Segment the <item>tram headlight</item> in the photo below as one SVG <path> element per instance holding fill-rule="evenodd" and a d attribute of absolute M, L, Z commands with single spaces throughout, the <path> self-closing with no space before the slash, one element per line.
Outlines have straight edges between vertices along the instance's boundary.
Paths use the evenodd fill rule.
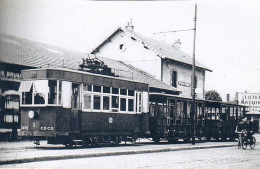
<path fill-rule="evenodd" d="M 34 110 L 33 112 L 32 110 L 28 112 L 28 117 L 32 119 L 32 117 L 33 119 L 35 115 Z"/>

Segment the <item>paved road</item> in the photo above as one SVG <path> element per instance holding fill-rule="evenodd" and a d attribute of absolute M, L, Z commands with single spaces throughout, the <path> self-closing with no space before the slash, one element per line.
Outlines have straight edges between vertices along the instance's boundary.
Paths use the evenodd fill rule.
<path fill-rule="evenodd" d="M 86 158 L 61 160 L 51 161 L 37 162 L 18 164 L 6 165 L 1 166 L 9 169 L 9 167 L 14 168 L 56 168 L 116 168 L 132 168 L 130 169 L 137 168 L 139 169 L 142 168 L 156 169 L 161 168 L 163 169 L 168 168 L 217 168 L 226 169 L 232 168 L 236 169 L 243 168 L 256 169 L 260 168 L 260 143 L 259 145 L 260 138 L 258 134 L 257 139 L 258 142 L 255 149 L 251 150 L 250 148 L 246 150 L 240 149 L 236 147 L 215 148 L 211 149 L 203 149 L 189 150 L 177 151 L 154 153 L 142 154 L 126 155 L 112 156 L 98 157 Z"/>

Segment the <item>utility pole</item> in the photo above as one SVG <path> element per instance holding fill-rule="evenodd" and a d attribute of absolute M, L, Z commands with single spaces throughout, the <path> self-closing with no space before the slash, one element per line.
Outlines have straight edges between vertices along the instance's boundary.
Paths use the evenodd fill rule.
<path fill-rule="evenodd" d="M 195 4 L 195 11 L 194 24 L 194 28 L 192 29 L 174 30 L 173 31 L 157 32 L 152 34 L 170 33 L 172 33 L 184 31 L 189 31 L 193 30 L 194 32 L 193 50 L 192 67 L 192 99 L 191 116 L 192 134 L 191 132 L 192 138 L 192 145 L 195 145 L 196 126 L 195 125 L 196 106 L 195 98 L 196 94 L 195 91 L 196 87 L 195 80 L 195 50 L 196 34 L 196 30 L 197 12 L 197 4 Z"/>
<path fill-rule="evenodd" d="M 196 87 L 195 80 L 195 50 L 196 34 L 196 29 L 197 13 L 197 3 L 195 6 L 195 10 L 194 27 L 194 37 L 193 54 L 193 58 L 192 75 L 192 117 L 191 115 L 192 123 L 192 145 L 195 145 L 195 122 L 196 108 L 195 95 L 196 95 L 195 91 Z"/>

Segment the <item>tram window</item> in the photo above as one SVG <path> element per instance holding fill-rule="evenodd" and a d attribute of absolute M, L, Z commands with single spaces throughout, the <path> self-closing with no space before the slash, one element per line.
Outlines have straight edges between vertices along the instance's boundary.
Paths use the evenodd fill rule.
<path fill-rule="evenodd" d="M 129 97 L 128 102 L 128 111 L 133 112 L 134 110 L 134 99 L 130 99 Z"/>
<path fill-rule="evenodd" d="M 84 94 L 83 107 L 83 109 L 91 109 L 91 95 L 89 94 Z"/>
<path fill-rule="evenodd" d="M 141 92 L 137 92 L 136 95 L 136 112 L 141 112 L 142 111 L 141 107 L 142 109 L 142 96 Z"/>
<path fill-rule="evenodd" d="M 134 96 L 134 90 L 128 90 L 128 96 Z"/>
<path fill-rule="evenodd" d="M 150 117 L 154 117 L 155 115 L 155 109 L 156 105 L 153 103 L 149 103 L 149 105 Z"/>
<path fill-rule="evenodd" d="M 234 111 L 232 110 L 234 110 L 232 106 L 230 109 L 230 116 L 234 116 Z"/>
<path fill-rule="evenodd" d="M 4 115 L 4 122 L 9 123 L 13 123 L 13 115 Z"/>
<path fill-rule="evenodd" d="M 120 98 L 120 111 L 126 111 L 126 98 Z"/>
<path fill-rule="evenodd" d="M 101 92 L 101 86 L 93 86 L 93 91 L 96 92 Z"/>
<path fill-rule="evenodd" d="M 100 108 L 100 106 L 101 104 L 100 105 L 101 99 L 100 100 L 101 97 L 97 95 L 94 95 L 94 109 L 99 110 Z"/>
<path fill-rule="evenodd" d="M 57 104 L 57 81 L 51 80 L 49 80 L 48 84 L 49 88 L 48 99 L 48 104 Z"/>
<path fill-rule="evenodd" d="M 6 98 L 6 109 L 19 109 L 19 95 L 7 95 Z"/>
<path fill-rule="evenodd" d="M 117 88 L 112 88 L 112 94 L 119 94 L 119 89 Z"/>
<path fill-rule="evenodd" d="M 48 84 L 48 80 L 36 80 L 33 82 L 34 90 L 34 104 L 43 104 L 47 103 L 45 99 L 48 94 L 47 94 L 49 90 Z M 56 96 L 55 97 L 57 103 L 57 93 L 56 93 Z M 56 83 L 56 88 L 57 86 L 57 81 L 53 81 Z M 58 92 L 56 91 L 54 92 Z"/>
<path fill-rule="evenodd" d="M 117 96 L 112 96 L 112 110 L 113 112 L 117 112 L 118 110 L 119 102 L 118 104 L 119 100 L 119 97 Z"/>
<path fill-rule="evenodd" d="M 238 108 L 238 117 L 240 118 L 242 116 L 241 112 L 241 108 Z"/>
<path fill-rule="evenodd" d="M 120 95 L 127 95 L 127 90 L 125 89 L 120 89 Z"/>
<path fill-rule="evenodd" d="M 188 103 L 187 108 L 187 118 L 190 118 L 191 107 L 191 103 Z"/>
<path fill-rule="evenodd" d="M 72 83 L 67 81 L 62 81 L 62 106 L 65 108 L 71 108 L 72 104 L 72 93 L 67 91 L 72 91 Z"/>
<path fill-rule="evenodd" d="M 84 84 L 83 85 L 83 91 L 87 91 L 92 92 L 92 85 Z"/>
<path fill-rule="evenodd" d="M 19 90 L 18 92 L 22 93 L 21 102 L 21 104 L 32 104 L 32 81 L 21 81 L 20 88 L 19 86 Z"/>
<path fill-rule="evenodd" d="M 110 93 L 110 87 L 105 87 L 104 85 L 103 89 L 103 93 Z"/>
<path fill-rule="evenodd" d="M 14 122 L 17 123 L 18 123 L 19 118 L 18 115 L 14 115 Z"/>
<path fill-rule="evenodd" d="M 58 81 L 59 85 L 59 99 L 58 104 L 61 104 L 61 95 L 62 91 L 61 93 L 62 88 L 62 84 L 61 81 Z"/>
<path fill-rule="evenodd" d="M 28 91 L 30 92 L 22 92 L 22 104 L 32 104 L 32 86 L 30 90 Z"/>
<path fill-rule="evenodd" d="M 103 110 L 109 110 L 110 109 L 110 105 L 109 107 L 110 103 L 110 97 L 108 96 L 103 96 Z"/>
<path fill-rule="evenodd" d="M 177 102 L 177 106 L 175 107 L 177 107 L 177 111 L 176 120 L 180 120 L 181 114 L 181 102 Z"/>

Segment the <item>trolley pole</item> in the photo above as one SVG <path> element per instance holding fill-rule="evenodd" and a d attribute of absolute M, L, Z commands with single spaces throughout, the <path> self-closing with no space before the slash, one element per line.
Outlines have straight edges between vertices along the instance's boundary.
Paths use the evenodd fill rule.
<path fill-rule="evenodd" d="M 196 28 L 197 12 L 197 3 L 195 6 L 195 10 L 194 27 L 194 35 L 193 52 L 193 58 L 192 75 L 192 117 L 191 115 L 192 123 L 192 145 L 195 145 L 195 120 L 196 110 L 195 95 L 196 95 L 195 91 L 196 87 L 195 80 L 195 49 L 196 33 Z"/>

